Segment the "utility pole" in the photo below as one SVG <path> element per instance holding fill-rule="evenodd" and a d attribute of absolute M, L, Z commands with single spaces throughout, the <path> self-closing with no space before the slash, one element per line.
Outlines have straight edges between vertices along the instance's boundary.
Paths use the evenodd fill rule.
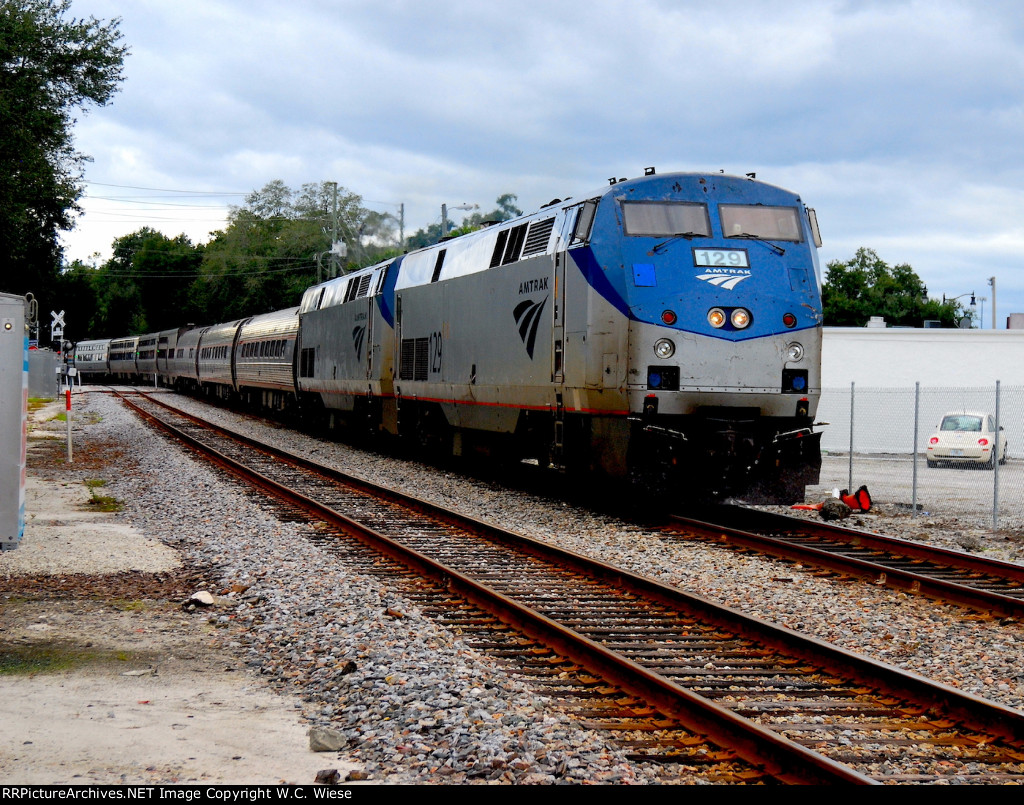
<path fill-rule="evenodd" d="M 992 289 L 992 304 L 991 308 L 992 322 L 992 328 L 994 331 L 997 327 L 997 317 L 996 294 L 996 279 L 993 275 L 988 281 Z"/>
<path fill-rule="evenodd" d="M 338 235 L 338 186 L 337 182 L 328 182 L 332 187 L 332 206 L 331 229 L 331 235 L 330 279 L 339 276 L 338 255 L 337 249 Z"/>

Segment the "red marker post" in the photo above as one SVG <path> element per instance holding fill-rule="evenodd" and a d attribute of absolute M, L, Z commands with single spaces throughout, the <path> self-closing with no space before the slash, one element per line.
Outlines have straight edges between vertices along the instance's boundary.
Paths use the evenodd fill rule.
<path fill-rule="evenodd" d="M 71 420 L 71 388 L 69 383 L 65 391 L 66 401 L 67 442 L 67 457 L 68 463 L 73 463 L 72 437 Z"/>

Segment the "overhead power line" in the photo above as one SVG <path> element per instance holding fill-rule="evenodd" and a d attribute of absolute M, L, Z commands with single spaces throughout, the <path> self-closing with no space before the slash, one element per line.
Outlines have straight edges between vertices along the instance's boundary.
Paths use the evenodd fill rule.
<path fill-rule="evenodd" d="M 91 199 L 118 202 L 128 202 L 142 205 L 216 210 L 222 209 L 224 205 L 214 204 L 187 204 L 170 201 L 154 201 L 148 199 L 156 197 L 112 196 L 99 196 L 90 194 L 84 197 Z M 185 195 L 176 198 L 187 198 Z"/>
<path fill-rule="evenodd" d="M 210 280 L 228 277 L 245 277 L 264 274 L 289 273 L 298 273 L 304 271 L 314 272 L 316 268 L 315 263 L 304 257 L 304 264 L 277 268 L 254 269 L 244 268 L 206 273 L 202 272 L 190 271 L 170 273 L 157 273 L 124 271 L 108 268 L 104 271 L 106 277 L 125 279 L 194 279 L 200 278 Z M 256 260 L 260 258 L 244 258 Z"/>
<path fill-rule="evenodd" d="M 86 181 L 85 184 L 103 187 L 108 187 L 120 189 L 126 189 L 141 190 L 150 192 L 171 193 L 182 193 L 201 196 L 245 196 L 249 195 L 251 191 L 215 191 L 191 190 L 184 190 L 168 188 L 158 188 L 112 184 L 98 182 Z"/>

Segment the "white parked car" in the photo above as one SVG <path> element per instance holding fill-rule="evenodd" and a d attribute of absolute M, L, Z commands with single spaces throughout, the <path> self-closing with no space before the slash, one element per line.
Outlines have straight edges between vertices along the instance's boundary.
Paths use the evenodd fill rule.
<path fill-rule="evenodd" d="M 990 469 L 994 468 L 997 454 L 995 448 L 997 437 L 994 418 L 990 414 L 975 412 L 945 414 L 936 431 L 929 439 L 926 454 L 928 467 L 936 467 L 943 463 L 957 465 L 978 465 Z M 1006 439 L 1001 426 L 998 435 L 998 459 L 1001 465 L 1006 463 Z"/>

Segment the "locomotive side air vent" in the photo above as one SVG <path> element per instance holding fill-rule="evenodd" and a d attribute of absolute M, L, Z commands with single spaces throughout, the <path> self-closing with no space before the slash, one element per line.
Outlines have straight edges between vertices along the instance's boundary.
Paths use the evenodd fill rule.
<path fill-rule="evenodd" d="M 446 253 L 446 249 L 444 249 L 438 252 L 431 278 L 431 283 L 437 282 L 439 278 L 444 264 Z"/>
<path fill-rule="evenodd" d="M 343 302 L 346 303 L 368 295 L 369 289 L 373 276 L 373 272 L 369 272 L 361 276 L 351 277 L 347 282 Z M 319 301 L 317 307 L 319 310 Z"/>
<path fill-rule="evenodd" d="M 428 378 L 429 338 L 417 338 L 415 339 L 403 339 L 401 343 L 399 376 L 401 380 L 426 381 Z"/>
<path fill-rule="evenodd" d="M 494 268 L 500 265 L 506 265 L 518 261 L 521 257 L 546 251 L 547 246 L 554 223 L 554 217 L 536 221 L 531 224 L 526 223 L 507 229 L 498 232 L 489 267 Z"/>
<path fill-rule="evenodd" d="M 510 230 L 506 229 L 498 232 L 494 250 L 492 256 L 489 267 L 494 268 L 500 265 Z"/>
<path fill-rule="evenodd" d="M 522 224 L 509 230 L 509 234 L 502 262 L 503 265 L 509 264 L 515 262 L 519 259 L 525 239 L 528 224 Z"/>
<path fill-rule="evenodd" d="M 524 256 L 538 253 L 542 253 L 546 251 L 555 220 L 553 216 L 552 218 L 534 221 L 530 226 L 526 239 L 522 254 Z"/>
<path fill-rule="evenodd" d="M 300 369 L 299 376 L 305 378 L 310 378 L 315 376 L 315 348 L 303 348 L 300 353 Z"/>

